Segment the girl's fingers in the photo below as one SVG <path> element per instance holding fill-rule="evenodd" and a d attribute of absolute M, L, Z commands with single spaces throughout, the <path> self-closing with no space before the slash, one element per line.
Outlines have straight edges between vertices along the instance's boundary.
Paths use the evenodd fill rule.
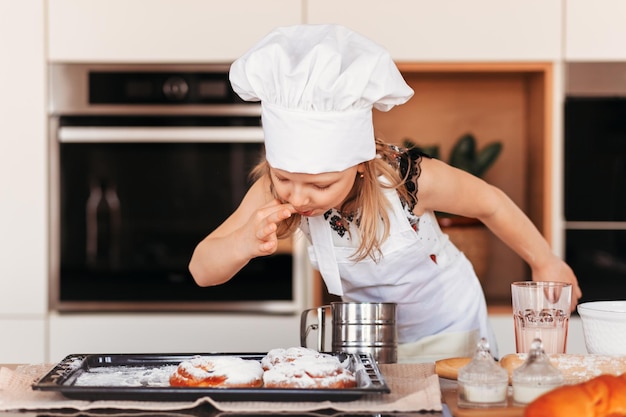
<path fill-rule="evenodd" d="M 276 233 L 278 227 L 278 223 L 290 217 L 295 210 L 293 208 L 290 204 L 282 203 L 277 200 L 274 200 L 260 209 L 257 214 L 257 231 L 256 238 L 260 241 L 259 248 L 260 251 L 265 254 L 269 254 L 274 252 L 278 246 L 278 239 Z"/>

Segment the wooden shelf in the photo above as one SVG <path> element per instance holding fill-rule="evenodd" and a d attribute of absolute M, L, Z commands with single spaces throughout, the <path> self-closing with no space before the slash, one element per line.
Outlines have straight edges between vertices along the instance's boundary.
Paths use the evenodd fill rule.
<path fill-rule="evenodd" d="M 453 144 L 463 133 L 471 132 L 476 136 L 479 148 L 494 140 L 502 141 L 504 145 L 502 154 L 485 176 L 486 180 L 502 189 L 524 210 L 547 239 L 551 242 L 551 185 L 552 99 L 553 68 L 551 63 L 398 63 L 399 67 L 407 82 L 416 92 L 409 102 L 386 113 L 374 111 L 375 133 L 388 142 L 399 143 L 407 137 L 421 145 L 439 144 L 445 161 Z M 510 282 L 528 277 L 528 268 L 518 256 L 492 235 L 489 245 L 493 256 L 487 274 L 483 281 L 487 298 L 500 299 L 510 295 Z"/>

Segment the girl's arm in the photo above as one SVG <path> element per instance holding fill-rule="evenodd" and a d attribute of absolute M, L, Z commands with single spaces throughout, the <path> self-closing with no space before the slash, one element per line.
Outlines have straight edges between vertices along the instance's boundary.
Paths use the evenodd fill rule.
<path fill-rule="evenodd" d="M 264 177 L 255 182 L 246 194 L 238 208 L 217 228 L 207 236 L 195 247 L 189 266 L 189 270 L 199 286 L 207 286 L 220 284 L 229 280 L 254 257 L 268 255 L 275 252 L 278 244 L 276 233 L 278 223 L 291 216 L 293 209 L 291 205 L 281 203 L 273 198 L 269 191 L 269 181 Z"/>
<path fill-rule="evenodd" d="M 531 221 L 515 203 L 501 190 L 466 172 L 450 166 L 436 159 L 423 158 L 421 162 L 422 171 L 419 178 L 418 199 L 416 214 L 427 210 L 440 211 L 478 219 L 482 222 L 499 238 L 528 263 L 532 271 L 532 279 L 536 281 L 561 281 L 573 284 L 572 299 L 572 311 L 582 295 L 577 279 L 569 266 L 553 253 L 548 243 Z"/>

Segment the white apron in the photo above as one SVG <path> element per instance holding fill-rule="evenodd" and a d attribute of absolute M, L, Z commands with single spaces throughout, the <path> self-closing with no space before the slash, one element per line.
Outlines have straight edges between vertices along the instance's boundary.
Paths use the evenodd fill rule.
<path fill-rule="evenodd" d="M 308 251 L 312 265 L 320 271 L 330 293 L 342 296 L 343 301 L 372 302 L 394 302 L 398 304 L 397 314 L 398 348 L 399 362 L 429 361 L 456 356 L 473 356 L 480 336 L 488 338 L 493 356 L 498 357 L 496 341 L 489 327 L 484 294 L 471 264 L 440 229 L 433 213 L 427 212 L 420 217 L 418 231 L 412 228 L 396 191 L 392 189 L 384 192 L 394 208 L 390 214 L 390 235 L 382 246 L 382 258 L 376 263 L 370 257 L 356 263 L 351 259 L 359 240 L 348 241 L 334 238 L 329 222 L 323 215 L 304 219 L 302 226 L 304 232 L 309 234 L 313 244 L 309 246 Z"/>

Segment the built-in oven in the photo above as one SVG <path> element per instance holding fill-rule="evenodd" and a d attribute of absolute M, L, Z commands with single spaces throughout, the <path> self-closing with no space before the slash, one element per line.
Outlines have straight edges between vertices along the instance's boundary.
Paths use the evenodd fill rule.
<path fill-rule="evenodd" d="M 263 156 L 263 137 L 260 122 L 260 104 L 241 101 L 229 86 L 227 65 L 114 65 L 54 64 L 49 67 L 50 95 L 49 113 L 50 197 L 50 308 L 57 311 L 192 310 L 223 311 L 254 311 L 272 313 L 295 313 L 305 307 L 311 275 L 302 239 L 296 238 L 282 242 L 276 254 L 254 259 L 226 284 L 203 288 L 196 285 L 187 268 L 195 245 L 226 218 L 238 205 L 250 184 L 248 173 Z"/>
<path fill-rule="evenodd" d="M 583 291 L 582 301 L 626 299 L 626 63 L 616 62 L 599 62 L 593 63 L 577 62 L 566 65 L 567 82 L 564 115 L 564 190 L 566 259 L 577 275 Z"/>

